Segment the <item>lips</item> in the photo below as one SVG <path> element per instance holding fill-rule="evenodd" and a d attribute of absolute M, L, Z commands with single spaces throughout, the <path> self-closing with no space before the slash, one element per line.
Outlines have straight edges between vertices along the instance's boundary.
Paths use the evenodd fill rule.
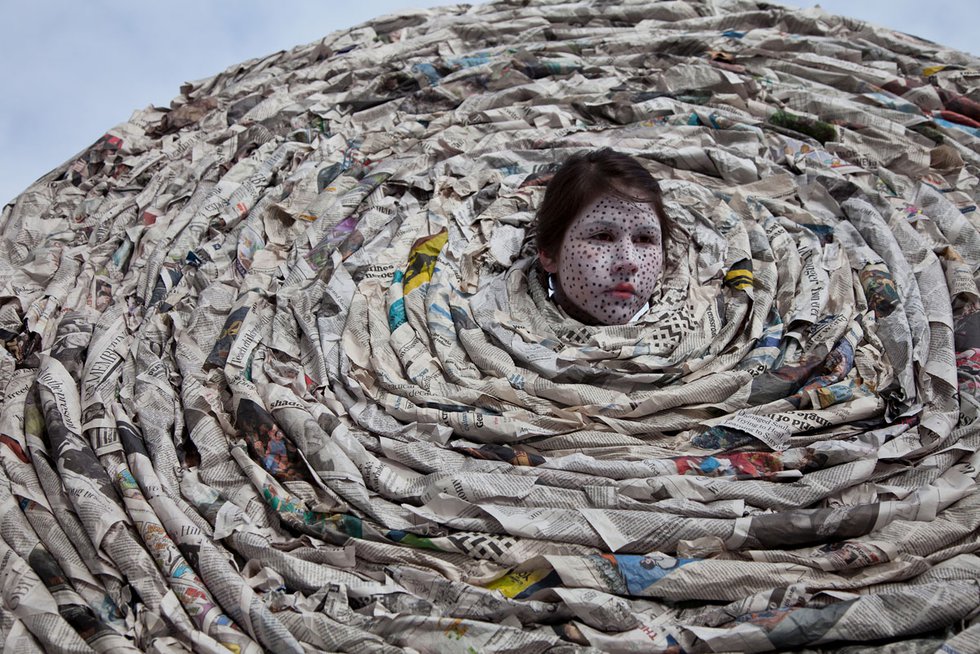
<path fill-rule="evenodd" d="M 635 296 L 636 292 L 634 285 L 627 283 L 620 283 L 611 288 L 609 292 L 612 296 L 618 299 L 631 299 Z"/>

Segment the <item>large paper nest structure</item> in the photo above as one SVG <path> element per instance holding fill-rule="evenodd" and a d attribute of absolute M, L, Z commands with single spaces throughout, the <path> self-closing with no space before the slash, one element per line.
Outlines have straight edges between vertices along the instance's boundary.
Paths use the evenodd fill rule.
<path fill-rule="evenodd" d="M 501 2 L 390 16 L 184 87 L 170 108 L 138 111 L 71 162 L 40 180 L 4 209 L 0 261 L 0 378 L 2 382 L 0 568 L 4 651 L 331 651 L 548 652 L 581 649 L 654 652 L 760 651 L 851 644 L 862 651 L 980 652 L 980 493 L 977 489 L 980 356 L 980 216 L 976 210 L 980 141 L 980 62 L 971 56 L 856 21 L 750 1 L 613 3 Z M 534 260 L 532 219 L 551 173 L 570 153 L 604 146 L 633 154 L 663 183 L 670 227 L 667 272 L 647 314 L 628 326 L 594 327 L 568 320 L 549 300 Z"/>

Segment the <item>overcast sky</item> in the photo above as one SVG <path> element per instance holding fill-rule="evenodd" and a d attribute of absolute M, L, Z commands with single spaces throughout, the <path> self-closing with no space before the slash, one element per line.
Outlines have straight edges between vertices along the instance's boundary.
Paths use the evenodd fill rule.
<path fill-rule="evenodd" d="M 133 110 L 150 105 L 167 106 L 183 82 L 209 77 L 238 62 L 316 40 L 332 31 L 353 26 L 371 18 L 411 8 L 456 4 L 437 0 L 358 0 L 349 3 L 330 0 L 171 0 L 150 3 L 139 0 L 0 0 L 0 206 L 7 203 L 36 179 L 75 155 L 113 126 L 128 119 Z M 975 9 L 970 0 L 828 0 L 819 4 L 828 12 L 847 14 L 977 54 Z M 804 7 L 815 3 L 783 0 L 787 4 Z"/>

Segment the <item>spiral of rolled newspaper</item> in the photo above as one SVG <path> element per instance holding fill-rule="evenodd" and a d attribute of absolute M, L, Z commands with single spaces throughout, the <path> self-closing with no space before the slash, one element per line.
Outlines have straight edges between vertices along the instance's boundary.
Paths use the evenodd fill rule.
<path fill-rule="evenodd" d="M 5 652 L 143 651 L 704 652 L 853 647 L 858 651 L 979 652 L 980 276 L 980 61 L 972 56 L 858 21 L 754 1 L 576 2 L 506 0 L 387 16 L 305 46 L 255 59 L 183 88 L 170 109 L 144 109 L 4 207 L 0 229 L 0 627 Z M 645 315 L 626 326 L 587 326 L 567 318 L 552 304 L 534 265 L 533 217 L 552 172 L 572 153 L 601 146 L 632 154 L 661 181 L 669 220 L 666 274 Z"/>

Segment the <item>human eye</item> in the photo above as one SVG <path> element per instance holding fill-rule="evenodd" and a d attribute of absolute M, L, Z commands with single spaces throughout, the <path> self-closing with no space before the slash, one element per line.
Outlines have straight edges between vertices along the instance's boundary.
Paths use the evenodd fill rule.
<path fill-rule="evenodd" d="M 595 232 L 590 236 L 590 240 L 598 242 L 608 243 L 613 241 L 614 237 L 612 233 L 604 230 L 604 231 Z"/>
<path fill-rule="evenodd" d="M 633 237 L 634 243 L 641 245 L 657 245 L 658 241 L 656 237 L 652 234 L 639 234 Z"/>

